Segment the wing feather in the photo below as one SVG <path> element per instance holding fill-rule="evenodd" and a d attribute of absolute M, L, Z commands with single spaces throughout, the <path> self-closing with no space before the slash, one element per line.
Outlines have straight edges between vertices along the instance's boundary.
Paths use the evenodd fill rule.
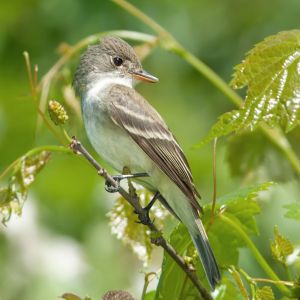
<path fill-rule="evenodd" d="M 115 85 L 109 90 L 110 100 L 108 107 L 108 112 L 113 122 L 127 131 L 132 138 L 156 164 L 182 191 L 190 200 L 192 205 L 196 210 L 201 211 L 201 208 L 196 198 L 200 196 L 195 187 L 189 165 L 181 148 L 161 117 L 147 101 L 139 94 L 135 90 L 122 85 Z"/>

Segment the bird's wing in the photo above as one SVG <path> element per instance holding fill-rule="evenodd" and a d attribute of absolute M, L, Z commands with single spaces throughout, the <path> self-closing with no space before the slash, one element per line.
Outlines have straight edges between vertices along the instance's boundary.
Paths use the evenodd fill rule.
<path fill-rule="evenodd" d="M 200 196 L 194 185 L 190 168 L 182 150 L 172 134 L 161 117 L 151 105 L 139 94 L 134 89 L 121 85 L 115 85 L 108 91 L 110 99 L 108 107 L 108 113 L 115 124 L 126 130 L 131 137 L 156 164 L 181 190 L 190 200 L 192 205 L 198 212 L 202 210 L 196 198 Z"/>

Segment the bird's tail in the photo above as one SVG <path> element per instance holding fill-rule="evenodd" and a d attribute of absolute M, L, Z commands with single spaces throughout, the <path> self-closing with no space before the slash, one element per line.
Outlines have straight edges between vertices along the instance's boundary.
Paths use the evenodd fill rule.
<path fill-rule="evenodd" d="M 209 243 L 204 227 L 199 217 L 195 215 L 195 221 L 193 225 L 189 221 L 188 229 L 193 241 L 199 255 L 207 277 L 209 283 L 213 291 L 220 280 L 220 272 L 215 258 L 212 250 Z"/>

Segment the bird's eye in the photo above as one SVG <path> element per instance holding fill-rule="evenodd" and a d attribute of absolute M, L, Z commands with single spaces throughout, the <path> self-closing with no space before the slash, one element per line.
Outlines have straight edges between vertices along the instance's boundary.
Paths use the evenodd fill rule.
<path fill-rule="evenodd" d="M 123 63 L 123 59 L 119 57 L 114 57 L 113 59 L 113 63 L 117 66 L 121 66 Z"/>

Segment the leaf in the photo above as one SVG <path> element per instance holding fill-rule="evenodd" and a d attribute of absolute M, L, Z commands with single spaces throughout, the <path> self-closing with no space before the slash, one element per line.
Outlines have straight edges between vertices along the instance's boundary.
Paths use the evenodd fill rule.
<path fill-rule="evenodd" d="M 230 280 L 227 276 L 223 276 L 221 283 L 221 284 L 217 289 L 218 292 L 216 297 L 215 300 L 233 300 L 231 299 L 240 300 L 244 300 L 244 299 L 238 288 L 235 283 Z"/>
<path fill-rule="evenodd" d="M 287 256 L 288 256 L 293 253 L 294 249 L 294 248 L 291 242 L 286 238 L 280 234 L 277 226 L 274 227 L 275 240 L 270 242 L 272 243 L 270 245 L 273 258 L 281 263 L 285 264 Z"/>
<path fill-rule="evenodd" d="M 155 298 L 156 291 L 151 291 L 149 292 L 145 295 L 145 296 L 143 300 L 154 300 Z"/>
<path fill-rule="evenodd" d="M 153 247 L 150 240 L 150 230 L 145 226 L 141 224 L 137 224 L 137 216 L 134 212 L 132 206 L 128 203 L 129 202 L 120 196 L 115 203 L 111 211 L 108 215 L 110 220 L 109 223 L 110 224 L 112 233 L 116 235 L 118 239 L 122 239 L 122 242 L 130 246 L 133 251 L 144 264 L 146 267 L 150 260 Z M 155 203 L 155 205 L 151 208 L 150 213 L 150 218 L 155 220 L 155 222 L 158 227 L 162 227 L 163 220 L 168 214 L 166 210 L 161 207 L 159 203 Z M 141 204 L 144 207 L 149 203 L 153 196 L 149 192 L 144 189 L 141 189 L 137 191 Z"/>
<path fill-rule="evenodd" d="M 224 215 L 225 215 L 231 219 L 241 227 L 247 234 L 251 235 L 258 234 L 258 229 L 256 224 L 255 215 L 260 214 L 260 208 L 257 199 L 259 193 L 268 189 L 272 185 L 271 181 L 266 183 L 252 186 L 239 189 L 218 199 L 216 208 L 222 210 Z M 213 248 L 217 260 L 220 265 L 237 265 L 239 257 L 239 248 L 244 247 L 245 245 L 243 240 L 220 218 L 216 216 L 213 224 L 209 229 L 208 233 L 210 242 Z M 206 224 L 210 215 L 210 206 L 204 206 L 204 220 Z"/>
<path fill-rule="evenodd" d="M 231 82 L 231 86 L 236 89 L 248 86 L 245 102 L 241 109 L 225 113 L 218 120 L 204 139 L 201 144 L 209 142 L 213 139 L 230 133 L 248 129 L 253 130 L 263 122 L 272 127 L 279 125 L 283 126 L 287 132 L 291 130 L 300 123 L 300 30 L 292 30 L 290 31 L 280 32 L 276 35 L 270 36 L 255 46 L 241 63 L 235 67 L 235 72 Z"/>
<path fill-rule="evenodd" d="M 266 286 L 265 286 L 260 289 L 258 289 L 256 290 L 254 299 L 257 300 L 275 300 L 275 297 L 271 288 L 272 287 Z"/>
<path fill-rule="evenodd" d="M 43 151 L 35 155 L 27 156 L 22 157 L 19 162 L 18 166 L 11 177 L 10 177 L 8 186 L 0 189 L 0 218 L 2 223 L 5 224 L 10 218 L 12 213 L 19 215 L 21 215 L 23 206 L 28 194 L 28 189 L 33 182 L 36 178 L 37 174 L 41 171 L 50 158 L 51 152 Z"/>
<path fill-rule="evenodd" d="M 195 299 L 199 299 L 199 295 L 193 284 L 191 282 L 186 276 L 184 272 L 174 261 L 168 254 L 164 253 L 164 257 L 162 267 L 162 271 L 156 291 L 155 300 L 166 299 L 178 300 L 185 299 L 185 292 L 189 295 L 191 300 Z M 183 256 L 187 254 L 187 250 L 192 243 L 190 236 L 186 228 L 183 224 L 179 224 L 173 231 L 170 237 L 170 244 L 174 247 L 176 251 L 179 255 Z M 202 275 L 199 275 L 199 279 L 204 278 L 204 274 L 202 271 Z M 199 265 L 196 271 L 200 270 L 198 274 L 201 274 L 201 269 Z M 202 283 L 205 282 L 202 279 Z"/>
<path fill-rule="evenodd" d="M 219 205 L 227 205 L 231 203 L 233 202 L 231 201 L 246 200 L 244 201 L 251 200 L 255 200 L 260 192 L 263 192 L 269 189 L 275 183 L 271 182 L 266 182 L 264 183 L 250 186 L 246 187 L 243 187 L 234 191 L 234 192 L 228 194 L 220 197 L 217 201 Z"/>
<path fill-rule="evenodd" d="M 273 184 L 269 182 L 263 184 L 242 188 L 232 193 L 219 198 L 217 202 L 217 209 L 221 208 L 225 210 L 225 214 L 234 220 L 249 234 L 255 234 L 258 232 L 255 219 L 255 215 L 259 213 L 260 209 L 256 199 L 259 193 L 268 189 Z M 246 246 L 242 239 L 226 224 L 221 219 L 216 216 L 214 223 L 209 229 L 207 233 L 218 263 L 220 267 L 227 265 L 237 265 L 239 256 L 239 248 Z M 155 299 L 172 299 L 177 300 L 185 299 L 183 295 L 190 295 L 191 299 L 198 299 L 198 294 L 194 287 L 186 277 L 184 273 L 168 255 L 164 253 L 164 259 L 162 269 L 162 273 L 159 280 Z M 190 236 L 188 232 L 183 224 L 179 224 L 173 231 L 170 237 L 170 243 L 176 250 L 178 254 L 192 256 L 188 253 L 194 248 Z M 206 287 L 209 288 L 197 254 L 194 262 L 196 264 L 197 276 Z M 226 282 L 225 286 L 221 286 L 221 290 L 224 295 L 228 295 L 226 299 L 241 299 L 234 297 L 230 298 L 231 292 L 235 293 L 230 282 Z M 211 206 L 207 204 L 204 208 L 203 223 L 207 224 L 210 216 Z"/>
<path fill-rule="evenodd" d="M 293 204 L 289 204 L 282 206 L 287 209 L 289 210 L 283 215 L 287 218 L 293 219 L 299 221 L 300 221 L 300 203 L 291 203 Z"/>
<path fill-rule="evenodd" d="M 252 179 L 256 181 L 272 180 L 277 182 L 280 181 L 287 181 L 293 179 L 295 174 L 289 162 L 285 159 L 283 159 L 282 153 L 268 140 L 265 137 L 260 130 L 252 133 L 246 132 L 232 136 L 228 139 L 228 143 L 226 156 L 230 169 L 232 175 L 246 178 L 248 182 Z"/>

